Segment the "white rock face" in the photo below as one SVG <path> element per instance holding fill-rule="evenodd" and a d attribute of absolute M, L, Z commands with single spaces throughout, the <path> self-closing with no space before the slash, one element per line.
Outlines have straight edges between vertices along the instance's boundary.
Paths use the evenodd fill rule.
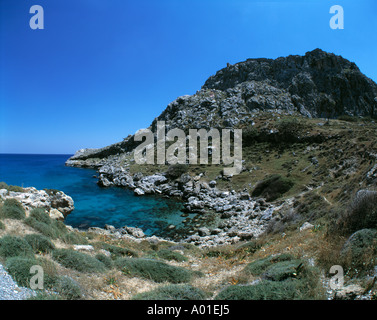
<path fill-rule="evenodd" d="M 49 214 L 50 218 L 57 220 L 61 220 L 62 221 L 64 220 L 64 216 L 59 210 L 51 208 Z"/>
<path fill-rule="evenodd" d="M 44 208 L 49 214 L 52 218 L 60 220 L 64 220 L 65 217 L 74 210 L 74 202 L 72 198 L 61 191 L 51 191 L 47 192 L 44 190 L 38 190 L 32 186 L 28 188 L 24 188 L 24 192 L 9 192 L 5 189 L 0 189 L 0 199 L 4 200 L 9 198 L 13 198 L 19 201 L 23 205 L 25 209 L 27 214 L 31 210 L 35 208 Z"/>
<path fill-rule="evenodd" d="M 94 247 L 91 245 L 74 245 L 74 250 L 77 251 L 94 251 Z"/>
<path fill-rule="evenodd" d="M 310 229 L 313 229 L 314 227 L 315 226 L 310 223 L 306 222 L 300 227 L 299 231 L 300 229 L 300 232 Z"/>
<path fill-rule="evenodd" d="M 141 188 L 137 188 L 134 190 L 134 194 L 138 196 L 144 195 L 145 193 Z"/>

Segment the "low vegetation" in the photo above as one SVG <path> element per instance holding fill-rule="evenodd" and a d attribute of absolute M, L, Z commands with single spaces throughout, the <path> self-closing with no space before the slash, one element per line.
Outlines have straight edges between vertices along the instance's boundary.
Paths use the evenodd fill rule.
<path fill-rule="evenodd" d="M 82 272 L 92 273 L 99 272 L 104 272 L 106 269 L 105 265 L 100 261 L 93 257 L 87 254 L 68 249 L 57 249 L 52 252 L 52 257 L 63 266 L 67 268 L 76 270 Z"/>
<path fill-rule="evenodd" d="M 252 196 L 257 197 L 261 197 L 266 198 L 267 201 L 273 201 L 275 200 L 288 191 L 294 186 L 294 182 L 287 178 L 276 174 L 269 176 L 262 181 L 258 183 L 252 193 Z"/>
<path fill-rule="evenodd" d="M 183 284 L 184 285 L 176 284 L 171 284 L 173 285 L 162 286 L 155 289 L 151 291 L 141 293 L 136 295 L 131 298 L 134 300 L 202 300 L 206 298 L 206 293 L 200 289 L 196 288 L 191 285 Z"/>
<path fill-rule="evenodd" d="M 25 210 L 21 204 L 21 203 L 16 200 L 16 199 L 11 198 L 5 200 L 0 208 L 0 218 L 14 219 L 21 220 L 25 218 Z"/>
<path fill-rule="evenodd" d="M 115 261 L 115 266 L 126 275 L 132 276 L 136 276 L 140 277 L 157 282 L 163 282 L 180 283 L 189 282 L 192 278 L 194 274 L 193 272 L 184 268 L 170 265 L 163 262 L 150 259 L 136 258 L 122 258 Z"/>

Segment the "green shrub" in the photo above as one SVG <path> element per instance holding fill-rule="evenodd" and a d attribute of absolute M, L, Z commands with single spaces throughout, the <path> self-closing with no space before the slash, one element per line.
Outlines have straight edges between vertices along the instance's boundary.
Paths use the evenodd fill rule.
<path fill-rule="evenodd" d="M 109 251 L 111 254 L 113 259 L 116 259 L 122 257 L 138 257 L 138 256 L 137 252 L 126 247 L 121 247 L 110 244 L 103 242 L 102 242 L 98 244 L 100 248 Z"/>
<path fill-rule="evenodd" d="M 25 223 L 37 231 L 48 237 L 52 239 L 62 238 L 64 234 L 68 232 L 66 228 L 62 228 L 60 225 L 59 221 L 52 220 L 48 223 L 43 222 L 38 220 L 33 217 L 29 217 L 25 219 Z"/>
<path fill-rule="evenodd" d="M 0 222 L 0 230 L 5 230 L 6 228 L 3 222 L 1 220 Z"/>
<path fill-rule="evenodd" d="M 366 272 L 372 271 L 377 263 L 377 230 L 373 229 L 363 229 L 358 231 L 351 235 L 344 245 L 341 251 L 340 256 L 342 260 L 342 264 L 347 271 L 351 276 L 362 275 Z"/>
<path fill-rule="evenodd" d="M 184 164 L 173 164 L 175 165 L 170 165 L 165 173 L 166 177 L 173 180 L 178 178 L 183 174 L 188 172 L 188 166 Z"/>
<path fill-rule="evenodd" d="M 40 258 L 21 256 L 16 256 L 6 259 L 6 266 L 10 274 L 16 279 L 18 284 L 25 286 L 29 286 L 29 280 L 36 273 L 30 273 L 31 266 L 38 266 L 42 267 L 44 276 L 43 279 L 44 288 L 51 288 L 54 284 L 57 277 L 57 271 L 54 263 L 49 260 L 44 258 Z"/>
<path fill-rule="evenodd" d="M 279 262 L 287 261 L 291 261 L 294 260 L 294 256 L 287 254 L 281 254 L 277 256 L 269 256 L 265 258 L 256 260 L 250 263 L 244 268 L 244 272 L 254 275 L 258 276 L 265 272 L 269 266 L 270 267 L 273 264 Z"/>
<path fill-rule="evenodd" d="M 341 115 L 336 119 L 349 122 L 358 122 L 358 118 L 353 116 L 347 115 Z"/>
<path fill-rule="evenodd" d="M 5 258 L 17 256 L 33 256 L 33 250 L 29 243 L 20 237 L 7 235 L 0 239 L 0 256 L 4 257 Z"/>
<path fill-rule="evenodd" d="M 65 234 L 69 232 L 65 224 L 63 224 L 65 223 L 59 220 L 56 220 L 52 219 L 52 223 L 51 223 L 54 228 L 61 234 Z"/>
<path fill-rule="evenodd" d="M 73 244 L 84 245 L 88 244 L 88 240 L 82 235 L 78 233 L 74 232 L 72 232 L 65 234 L 61 239 L 64 243 L 69 244 Z"/>
<path fill-rule="evenodd" d="M 265 273 L 264 271 L 263 278 L 269 280 L 277 281 L 281 281 L 285 280 L 289 278 L 295 278 L 299 276 L 299 272 L 303 267 L 303 263 L 299 260 L 294 259 L 296 260 L 291 260 L 283 261 L 276 263 L 273 264 L 266 268 Z"/>
<path fill-rule="evenodd" d="M 288 191 L 293 187 L 294 183 L 289 179 L 276 174 L 269 176 L 265 179 L 257 184 L 255 188 L 252 193 L 252 197 L 264 197 L 268 201 L 273 201 L 275 200 Z"/>
<path fill-rule="evenodd" d="M 55 285 L 54 289 L 63 299 L 70 300 L 78 300 L 83 298 L 83 295 L 82 290 L 79 284 L 71 278 L 67 276 L 63 276 L 58 278 Z"/>
<path fill-rule="evenodd" d="M 249 146 L 256 142 L 260 134 L 260 133 L 257 128 L 251 127 L 250 127 L 245 130 L 242 131 L 242 139 L 243 143 L 245 146 Z"/>
<path fill-rule="evenodd" d="M 53 244 L 50 240 L 50 239 L 45 236 L 37 234 L 29 234 L 31 235 L 26 235 L 24 238 L 33 249 L 35 253 L 46 253 L 50 252 L 55 249 L 54 245 Z"/>
<path fill-rule="evenodd" d="M 353 199 L 349 207 L 345 210 L 345 214 L 340 216 L 337 222 L 336 230 L 342 234 L 349 235 L 357 231 L 362 229 L 377 228 L 377 192 L 367 190 L 363 190 L 359 191 Z"/>
<path fill-rule="evenodd" d="M 225 245 L 221 246 L 211 247 L 209 248 L 204 250 L 204 255 L 208 257 L 213 257 L 213 258 L 217 257 L 221 257 L 225 259 L 230 259 L 236 256 L 239 252 L 239 251 L 232 246 Z"/>
<path fill-rule="evenodd" d="M 112 268 L 114 264 L 112 259 L 109 257 L 101 253 L 100 253 L 96 255 L 95 258 L 104 264 L 107 269 L 111 269 Z"/>
<path fill-rule="evenodd" d="M 202 290 L 186 284 L 182 285 L 178 284 L 173 284 L 165 286 L 159 287 L 151 291 L 141 293 L 136 295 L 132 297 L 132 300 L 201 300 L 205 299 L 206 295 Z"/>
<path fill-rule="evenodd" d="M 104 264 L 95 258 L 83 253 L 68 249 L 57 249 L 52 252 L 52 256 L 54 260 L 55 260 L 65 267 L 71 269 L 77 270 L 77 271 L 90 273 L 97 272 L 104 272 L 106 269 Z"/>
<path fill-rule="evenodd" d="M 55 263 L 52 261 L 48 259 L 44 258 L 41 257 L 36 260 L 36 265 L 38 265 L 42 267 L 44 276 L 43 281 L 44 289 L 52 289 L 55 285 L 58 278 L 58 275 Z"/>
<path fill-rule="evenodd" d="M 186 257 L 179 253 L 171 250 L 165 249 L 163 249 L 159 251 L 158 250 L 157 255 L 158 257 L 163 259 L 166 260 L 174 260 L 178 262 L 188 261 L 187 257 Z"/>
<path fill-rule="evenodd" d="M 0 182 L 0 189 L 5 189 L 11 192 L 24 192 L 24 188 L 23 188 L 19 186 L 17 186 L 9 185 L 4 182 Z"/>
<path fill-rule="evenodd" d="M 34 257 L 17 256 L 6 259 L 6 268 L 9 273 L 17 283 L 20 286 L 26 287 L 30 287 L 30 279 L 36 274 L 30 272 L 31 266 L 38 266 L 42 267 L 43 273 L 43 288 L 45 289 L 53 287 L 56 281 L 57 277 L 57 272 L 54 264 L 50 261 L 42 258 L 36 260 Z"/>
<path fill-rule="evenodd" d="M 4 182 L 0 182 L 0 190 L 3 189 L 8 189 L 9 186 Z"/>
<path fill-rule="evenodd" d="M 1 218 L 5 218 L 21 220 L 25 218 L 25 210 L 20 202 L 15 199 L 11 198 L 5 200 L 1 208 L 0 209 L 0 216 Z"/>
<path fill-rule="evenodd" d="M 252 286 L 234 286 L 220 293 L 217 299 L 225 299 L 229 296 L 229 299 L 258 299 L 316 299 L 322 295 L 322 291 L 320 288 L 319 273 L 315 268 L 308 266 L 306 262 L 295 258 L 289 254 L 282 254 L 275 256 L 271 256 L 257 260 L 247 265 L 244 269 L 243 273 L 261 277 L 264 280 Z"/>
<path fill-rule="evenodd" d="M 17 256 L 13 256 L 15 257 L 8 258 L 5 265 L 7 270 L 12 277 L 17 283 L 19 286 L 28 287 L 30 286 L 30 280 L 33 275 L 29 272 L 31 267 L 38 264 L 37 260 L 33 257 Z"/>
<path fill-rule="evenodd" d="M 33 218 L 38 221 L 44 223 L 48 225 L 51 225 L 52 221 L 45 209 L 41 208 L 35 208 L 31 210 L 30 213 L 29 217 Z"/>
<path fill-rule="evenodd" d="M 252 254 L 259 250 L 261 248 L 261 244 L 256 241 L 251 241 L 244 243 L 240 245 L 236 248 L 236 252 L 241 252 L 245 253 Z"/>
<path fill-rule="evenodd" d="M 302 122 L 297 120 L 298 119 L 292 118 L 294 119 L 284 119 L 278 122 L 277 124 L 277 128 L 282 141 L 283 142 L 293 142 L 297 140 L 307 127 L 307 125 Z"/>
<path fill-rule="evenodd" d="M 220 292 L 215 298 L 215 300 L 286 300 L 301 299 L 303 298 L 298 290 L 298 280 L 288 280 L 280 282 L 264 280 L 254 285 L 250 285 L 246 286 L 237 285 L 229 286 Z"/>
<path fill-rule="evenodd" d="M 193 275 L 192 272 L 183 268 L 179 267 L 172 266 L 160 261 L 138 258 L 122 258 L 115 261 L 116 267 L 122 271 L 122 272 L 131 276 L 141 277 L 143 278 L 152 280 L 156 282 L 162 282 L 167 281 L 173 283 L 181 283 L 190 281 Z"/>
<path fill-rule="evenodd" d="M 41 292 L 37 292 L 37 294 L 29 297 L 27 300 L 33 300 L 31 301 L 38 300 L 61 300 L 61 299 L 58 294 L 52 293 L 51 293 L 43 291 Z"/>

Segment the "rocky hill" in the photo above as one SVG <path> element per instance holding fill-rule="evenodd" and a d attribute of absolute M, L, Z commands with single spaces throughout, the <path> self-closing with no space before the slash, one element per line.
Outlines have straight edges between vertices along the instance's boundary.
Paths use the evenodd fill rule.
<path fill-rule="evenodd" d="M 317 49 L 300 56 L 293 55 L 276 59 L 251 59 L 232 65 L 220 70 L 206 81 L 202 88 L 193 95 L 188 95 L 179 97 L 168 105 L 166 109 L 153 122 L 150 127 L 155 132 L 157 120 L 166 121 L 166 131 L 176 127 L 181 129 L 198 128 L 242 128 L 249 125 L 258 115 L 260 111 L 272 111 L 291 115 L 296 114 L 311 118 L 336 118 L 343 115 L 369 117 L 373 118 L 376 114 L 377 100 L 377 84 L 360 72 L 356 64 L 334 54 Z M 124 141 L 99 149 L 82 149 L 69 160 L 68 165 L 92 166 L 98 163 L 89 159 L 102 159 L 110 156 L 132 151 L 137 145 L 130 134 Z"/>

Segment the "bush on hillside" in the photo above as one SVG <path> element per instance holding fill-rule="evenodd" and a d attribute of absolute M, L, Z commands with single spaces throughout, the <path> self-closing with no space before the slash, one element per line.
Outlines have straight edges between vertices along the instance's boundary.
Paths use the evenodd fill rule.
<path fill-rule="evenodd" d="M 15 257 L 8 258 L 5 265 L 7 270 L 12 277 L 17 283 L 19 286 L 26 287 L 30 287 L 30 279 L 34 275 L 30 273 L 31 266 L 38 265 L 37 260 L 33 257 L 17 256 L 13 256 Z"/>
<path fill-rule="evenodd" d="M 41 208 L 35 208 L 30 211 L 29 217 L 33 218 L 38 221 L 44 223 L 48 225 L 51 225 L 52 221 L 45 209 Z"/>
<path fill-rule="evenodd" d="M 341 115 L 336 119 L 348 122 L 358 122 L 359 118 L 358 120 L 358 117 L 347 115 Z"/>
<path fill-rule="evenodd" d="M 317 270 L 309 265 L 304 261 L 296 258 L 289 254 L 281 254 L 276 256 L 269 256 L 265 258 L 257 260 L 247 265 L 243 270 L 243 274 L 248 275 L 259 276 L 263 280 L 255 285 L 249 286 L 239 286 L 231 287 L 218 295 L 217 299 L 279 299 L 313 299 L 321 295 L 321 291 L 319 288 L 319 276 Z"/>
<path fill-rule="evenodd" d="M 215 300 L 284 300 L 303 299 L 303 298 L 298 290 L 298 280 L 289 280 L 280 282 L 264 280 L 254 285 L 236 285 L 228 286 L 218 294 L 215 298 Z"/>
<path fill-rule="evenodd" d="M 25 210 L 20 202 L 15 199 L 11 198 L 10 199 L 6 199 L 3 204 L 0 208 L 0 218 L 4 218 L 21 220 L 25 218 Z"/>
<path fill-rule="evenodd" d="M 57 249 L 52 252 L 52 257 L 63 266 L 67 268 L 76 270 L 80 272 L 94 273 L 95 272 L 103 272 L 107 269 L 103 263 L 91 256 L 83 253 L 68 249 Z"/>
<path fill-rule="evenodd" d="M 42 267 L 43 273 L 43 288 L 45 289 L 53 287 L 57 278 L 57 272 L 54 264 L 50 261 L 42 258 L 38 259 L 34 257 L 17 256 L 6 259 L 6 268 L 9 273 L 19 286 L 30 287 L 30 279 L 36 274 L 30 272 L 31 267 L 36 266 Z"/>
<path fill-rule="evenodd" d="M 5 258 L 17 256 L 27 256 L 31 257 L 35 254 L 32 248 L 27 241 L 19 237 L 15 236 L 6 235 L 0 239 L 0 256 Z"/>
<path fill-rule="evenodd" d="M 156 282 L 163 282 L 165 281 L 173 283 L 181 283 L 190 281 L 194 273 L 186 269 L 179 267 L 172 266 L 160 261 L 138 258 L 122 258 L 115 261 L 115 266 L 125 274 L 136 277 L 139 277 L 155 281 Z"/>
<path fill-rule="evenodd" d="M 157 256 L 162 259 L 167 260 L 174 260 L 178 262 L 188 261 L 187 257 L 186 257 L 179 253 L 178 252 L 166 249 L 162 249 L 157 252 Z"/>
<path fill-rule="evenodd" d="M 66 234 L 60 239 L 65 243 L 68 244 L 84 245 L 88 244 L 88 240 L 82 235 L 76 232 L 70 232 Z"/>
<path fill-rule="evenodd" d="M 38 216 L 40 217 L 30 216 L 25 219 L 25 223 L 37 231 L 48 237 L 52 239 L 62 238 L 67 232 L 68 234 L 68 229 L 66 229 L 66 226 L 60 221 L 54 220 L 48 217 L 49 220 L 47 220 L 45 215 Z"/>
<path fill-rule="evenodd" d="M 373 270 L 377 263 L 377 229 L 363 229 L 358 231 L 351 235 L 344 245 L 340 253 L 340 257 L 343 266 L 347 271 L 349 275 L 361 275 Z"/>
<path fill-rule="evenodd" d="M 307 125 L 302 122 L 297 120 L 298 119 L 292 118 L 294 119 L 284 119 L 277 123 L 277 129 L 281 138 L 282 142 L 293 142 L 297 140 L 298 138 L 304 131 L 307 127 Z"/>
<path fill-rule="evenodd" d="M 23 188 L 19 186 L 17 186 L 9 185 L 4 182 L 0 182 L 0 189 L 5 189 L 11 192 L 24 192 L 24 188 Z"/>
<path fill-rule="evenodd" d="M 182 285 L 180 284 L 170 284 L 172 285 L 162 286 L 150 291 L 141 293 L 136 295 L 132 297 L 132 300 L 201 300 L 205 299 L 206 295 L 202 290 L 187 284 Z"/>
<path fill-rule="evenodd" d="M 249 128 L 243 130 L 242 133 L 242 139 L 243 143 L 245 146 L 249 146 L 255 143 L 257 140 L 260 134 L 260 133 L 257 129 L 253 127 L 249 127 Z"/>
<path fill-rule="evenodd" d="M 50 240 L 50 239 L 45 236 L 37 234 L 29 234 L 24 237 L 24 238 L 27 242 L 33 249 L 35 253 L 48 253 L 55 249 L 55 247 L 51 241 Z"/>
<path fill-rule="evenodd" d="M 244 268 L 244 272 L 257 276 L 261 275 L 263 273 L 267 270 L 267 268 L 276 263 L 295 260 L 295 259 L 292 255 L 288 254 L 279 254 L 281 255 L 273 256 L 268 256 L 268 257 L 256 260 L 250 263 Z"/>
<path fill-rule="evenodd" d="M 377 228 L 377 191 L 361 190 L 356 195 L 353 199 L 350 205 L 338 219 L 337 224 L 334 228 L 336 230 L 340 233 L 345 235 L 349 235 L 359 230 L 364 229 L 373 228 Z"/>
<path fill-rule="evenodd" d="M 111 269 L 112 268 L 114 264 L 112 259 L 104 254 L 100 253 L 96 255 L 95 258 L 104 264 L 107 269 Z"/>
<path fill-rule="evenodd" d="M 261 248 L 261 244 L 259 242 L 255 241 L 248 241 L 250 242 L 243 243 L 237 246 L 236 251 L 237 252 L 252 254 L 259 250 Z"/>
<path fill-rule="evenodd" d="M 106 250 L 110 252 L 112 257 L 114 260 L 121 257 L 138 257 L 138 256 L 137 252 L 126 247 L 121 247 L 110 244 L 104 242 L 100 242 L 98 245 L 100 248 Z"/>
<path fill-rule="evenodd" d="M 257 184 L 255 188 L 252 193 L 252 197 L 261 197 L 266 198 L 267 201 L 273 201 L 275 200 L 288 191 L 293 187 L 294 183 L 289 179 L 276 174 L 269 176 L 265 179 Z"/>
<path fill-rule="evenodd" d="M 165 173 L 165 176 L 168 178 L 173 180 L 178 178 L 183 174 L 188 172 L 188 166 L 184 164 L 173 164 L 175 165 L 170 165 Z"/>
<path fill-rule="evenodd" d="M 71 278 L 67 276 L 62 276 L 57 279 L 54 288 L 55 291 L 59 294 L 61 298 L 68 300 L 78 300 L 83 298 L 83 295 L 82 290 L 79 284 Z"/>

